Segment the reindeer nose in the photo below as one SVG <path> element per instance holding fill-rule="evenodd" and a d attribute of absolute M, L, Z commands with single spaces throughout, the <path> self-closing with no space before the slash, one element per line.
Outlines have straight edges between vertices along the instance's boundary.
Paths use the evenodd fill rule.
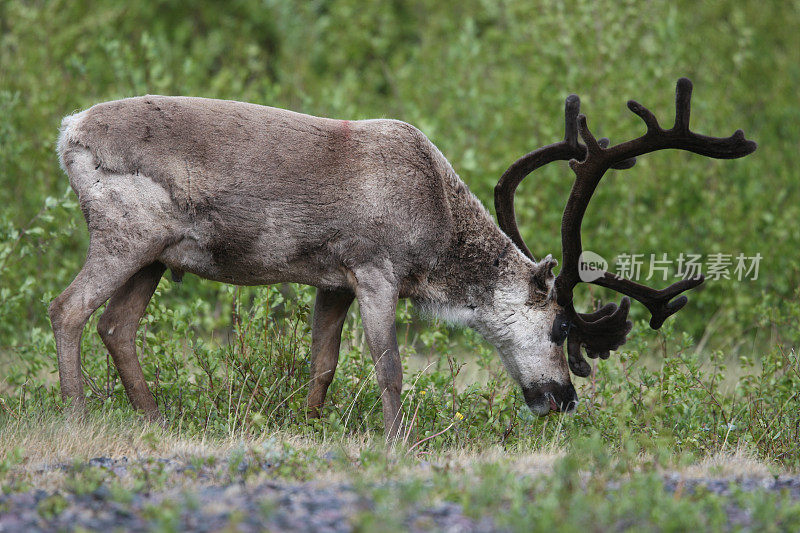
<path fill-rule="evenodd" d="M 571 412 L 576 408 L 578 400 L 577 394 L 571 382 L 563 384 L 551 381 L 544 384 L 533 384 L 523 388 L 523 393 L 527 404 L 533 413 L 543 417 L 551 411 Z"/>
<path fill-rule="evenodd" d="M 546 393 L 550 402 L 551 411 L 571 412 L 577 407 L 578 399 L 577 394 L 571 382 L 569 382 L 565 385 L 556 386 L 552 391 Z"/>

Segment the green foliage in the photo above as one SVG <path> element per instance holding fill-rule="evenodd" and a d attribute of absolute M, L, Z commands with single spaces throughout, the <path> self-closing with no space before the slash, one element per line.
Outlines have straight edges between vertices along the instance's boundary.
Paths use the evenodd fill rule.
<path fill-rule="evenodd" d="M 796 352 L 780 344 L 760 355 L 758 366 L 748 359 L 730 363 L 718 350 L 705 357 L 692 348 L 691 338 L 666 326 L 652 346 L 644 324 L 639 324 L 628 344 L 610 360 L 598 364 L 592 378 L 577 383 L 582 400 L 576 414 L 537 418 L 528 411 L 515 384 L 499 369 L 495 352 L 470 331 L 453 331 L 439 325 L 403 345 L 408 359 L 423 358 L 431 362 L 406 374 L 403 401 L 404 420 L 409 431 L 402 436 L 401 447 L 418 456 L 449 448 L 479 449 L 496 443 L 511 451 L 569 448 L 581 439 L 602 438 L 611 456 L 646 455 L 652 463 L 670 465 L 676 460 L 665 449 L 681 457 L 706 455 L 745 448 L 763 459 L 792 467 L 800 466 L 800 431 L 796 414 L 800 365 Z M 355 309 L 345 326 L 341 358 L 321 420 L 307 420 L 304 400 L 308 390 L 310 333 L 307 320 L 313 290 L 304 287 L 285 295 L 279 287 L 245 288 L 226 287 L 219 313 L 230 313 L 232 328 L 218 328 L 210 339 L 198 334 L 197 318 L 215 315 L 208 302 L 199 298 L 186 307 L 170 307 L 158 296 L 145 317 L 137 341 L 145 374 L 171 429 L 184 435 L 223 438 L 260 437 L 281 430 L 323 441 L 383 430 L 380 401 L 371 363 Z M 61 409 L 56 383 L 22 386 L 37 382 L 36 373 L 56 371 L 52 355 L 33 352 L 13 367 L 8 381 L 21 384 L 4 398 L 8 418 L 18 418 L 36 410 Z M 118 377 L 97 335 L 86 335 L 83 342 L 88 397 L 94 408 L 128 417 L 131 410 Z M 297 470 L 304 460 L 278 454 L 271 460 L 262 458 L 249 464 L 270 464 L 288 470 L 294 478 L 306 478 Z M 773 325 L 796 336 L 800 304 L 785 323 Z M 179 290 L 163 279 L 158 290 Z M 461 372 L 489 380 L 462 379 Z M 466 346 L 469 354 L 456 355 Z"/>
<path fill-rule="evenodd" d="M 17 468 L 24 460 L 24 449 L 16 447 L 4 457 L 0 458 L 0 486 L 2 486 L 2 493 L 5 494 L 16 491 L 26 490 L 28 487 L 20 478 Z"/>
<path fill-rule="evenodd" d="M 68 500 L 63 495 L 56 493 L 48 496 L 38 503 L 37 507 L 37 511 L 40 516 L 46 520 L 52 520 L 62 512 L 68 508 L 69 504 Z"/>
<path fill-rule="evenodd" d="M 244 0 L 226 3 L 195 2 L 189 12 L 173 1 L 125 3 L 103 2 L 7 2 L 0 9 L 0 206 L 1 250 L 17 241 L 36 250 L 32 255 L 16 254 L 14 264 L 0 273 L 0 288 L 15 292 L 29 276 L 37 281 L 22 305 L 4 312 L 4 323 L 46 325 L 41 299 L 59 292 L 77 271 L 86 251 L 86 231 L 74 201 L 39 223 L 40 233 L 20 233 L 49 197 L 60 198 L 68 186 L 52 151 L 61 116 L 104 100 L 147 93 L 182 94 L 244 100 L 339 118 L 397 117 L 417 125 L 444 151 L 468 185 L 489 205 L 498 175 L 519 155 L 562 136 L 562 102 L 569 92 L 580 93 L 594 132 L 620 141 L 642 131 L 638 119 L 624 109 L 624 100 L 635 97 L 669 122 L 673 83 L 683 74 L 695 80 L 694 125 L 699 131 L 722 135 L 740 126 L 761 145 L 756 154 L 737 162 L 715 161 L 676 152 L 643 157 L 636 170 L 609 174 L 587 214 L 587 247 L 610 259 L 619 253 L 666 254 L 674 260 L 680 252 L 764 255 L 758 281 L 717 280 L 706 284 L 674 320 L 679 327 L 717 347 L 738 352 L 751 341 L 759 301 L 769 294 L 780 305 L 800 283 L 797 255 L 800 196 L 794 171 L 799 158 L 794 141 L 800 134 L 795 88 L 799 84 L 797 6 L 758 2 L 719 3 L 671 2 L 576 2 L 570 6 L 540 2 L 462 2 L 457 6 L 423 0 L 370 4 L 346 0 L 330 2 L 283 2 Z M 568 168 L 554 164 L 521 186 L 517 208 L 524 234 L 536 254 L 559 251 L 559 217 L 572 179 Z M 26 334 L 5 330 L 0 335 L 0 350 L 28 342 Z M 197 290 L 213 297 L 216 287 Z M 635 317 L 644 318 L 644 310 L 634 306 Z"/>
<path fill-rule="evenodd" d="M 446 453 L 430 454 L 430 462 L 414 460 L 401 454 L 387 454 L 377 447 L 364 447 L 356 455 L 323 446 L 297 446 L 271 439 L 237 448 L 222 456 L 197 457 L 189 460 L 153 461 L 135 460 L 113 468 L 92 466 L 79 462 L 63 466 L 63 479 L 49 479 L 49 492 L 38 499 L 38 513 L 44 520 L 53 520 L 75 503 L 89 501 L 94 509 L 103 509 L 103 500 L 110 499 L 116 512 L 141 516 L 151 529 L 173 531 L 185 526 L 187 518 L 202 513 L 208 487 L 224 486 L 249 495 L 257 509 L 233 508 L 227 518 L 229 530 L 243 519 L 266 518 L 280 509 L 287 511 L 286 495 L 320 487 L 305 480 L 330 478 L 323 486 L 324 492 L 355 492 L 359 499 L 349 524 L 357 531 L 438 530 L 433 519 L 442 506 L 460 509 L 464 516 L 492 530 L 525 531 L 661 531 L 712 530 L 795 531 L 800 525 L 800 504 L 789 490 L 768 490 L 769 477 L 758 477 L 740 487 L 731 476 L 716 477 L 711 471 L 698 478 L 685 472 L 666 481 L 660 464 L 644 460 L 634 446 L 614 451 L 600 433 L 576 439 L 571 451 L 555 459 L 544 459 L 541 466 L 532 468 L 513 455 L 454 460 Z M 29 482 L 43 474 L 27 471 Z M 225 506 L 225 496 L 212 504 Z"/>
<path fill-rule="evenodd" d="M 67 491 L 78 496 L 86 496 L 96 491 L 103 484 L 105 477 L 105 472 L 102 468 L 89 466 L 82 464 L 76 464 L 68 472 L 64 485 Z"/>

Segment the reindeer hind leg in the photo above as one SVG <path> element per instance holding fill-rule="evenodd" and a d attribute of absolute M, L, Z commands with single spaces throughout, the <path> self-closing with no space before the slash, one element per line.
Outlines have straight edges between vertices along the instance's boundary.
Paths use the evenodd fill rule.
<path fill-rule="evenodd" d="M 167 191 L 147 177 L 133 174 L 116 174 L 104 170 L 90 151 L 82 146 L 61 143 L 59 149 L 72 186 L 76 192 L 89 229 L 90 241 L 86 262 L 81 270 L 66 290 L 51 303 L 49 312 L 55 336 L 62 395 L 81 410 L 85 407 L 80 360 L 80 341 L 85 324 L 94 311 L 109 299 L 139 271 L 155 262 L 159 255 L 170 242 L 174 241 L 176 232 Z"/>
<path fill-rule="evenodd" d="M 140 362 L 137 357 L 135 340 L 139 322 L 166 268 L 161 262 L 154 262 L 138 271 L 121 287 L 112 296 L 97 325 L 98 331 L 113 360 L 128 397 L 134 407 L 144 412 L 148 418 L 156 421 L 160 416 L 155 400 L 146 383 Z"/>
<path fill-rule="evenodd" d="M 55 336 L 62 397 L 66 400 L 72 400 L 74 407 L 80 411 L 85 410 L 80 358 L 80 345 L 83 329 L 90 316 L 104 303 L 135 273 L 144 265 L 153 261 L 144 259 L 148 256 L 146 249 L 135 250 L 121 256 L 115 255 L 116 249 L 108 244 L 112 240 L 93 235 L 85 264 L 74 280 L 50 305 L 48 310 Z"/>
<path fill-rule="evenodd" d="M 318 418 L 328 389 L 333 379 L 339 356 L 342 329 L 350 306 L 354 299 L 354 294 L 350 291 L 341 291 L 318 289 L 317 292 L 312 321 L 311 382 L 307 401 L 309 418 Z"/>

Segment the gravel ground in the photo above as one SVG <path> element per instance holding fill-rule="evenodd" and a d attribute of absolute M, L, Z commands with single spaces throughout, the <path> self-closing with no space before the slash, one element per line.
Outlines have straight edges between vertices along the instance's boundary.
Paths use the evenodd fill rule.
<path fill-rule="evenodd" d="M 359 494 L 349 483 L 333 483 L 266 481 L 256 483 L 222 482 L 211 467 L 197 467 L 175 460 L 150 460 L 148 468 L 155 464 L 169 475 L 170 483 L 160 490 L 132 492 L 127 500 L 120 501 L 104 483 L 91 492 L 33 489 L 0 495 L 0 532 L 72 530 L 76 529 L 142 531 L 157 529 L 187 531 L 218 531 L 232 527 L 237 531 L 352 531 L 352 518 L 373 510 L 373 501 Z M 692 492 L 700 488 L 721 495 L 731 495 L 734 490 L 786 491 L 793 500 L 800 500 L 800 476 L 721 478 L 686 478 L 678 474 L 666 474 L 664 478 L 665 488 L 671 492 Z M 463 532 L 496 530 L 490 516 L 477 522 L 465 516 L 459 504 L 445 503 L 437 506 L 410 508 L 404 526 L 411 531 L 454 531 Z M 141 463 L 95 457 L 86 465 L 54 465 L 38 469 L 39 474 L 93 467 L 109 476 L 122 478 L 138 467 L 141 476 Z M 732 504 L 726 509 L 731 527 L 746 527 L 751 522 L 746 512 Z M 174 482 L 188 479 L 189 483 Z"/>
<path fill-rule="evenodd" d="M 159 526 L 172 526 L 184 531 L 220 531 L 235 522 L 239 531 L 261 531 L 265 529 L 285 531 L 349 531 L 348 516 L 368 508 L 368 503 L 360 500 L 349 486 L 337 486 L 318 488 L 305 484 L 289 485 L 269 482 L 245 488 L 240 485 L 202 487 L 191 494 L 172 491 L 147 495 L 136 495 L 131 502 L 125 504 L 110 500 L 109 494 L 101 489 L 87 495 L 78 496 L 67 494 L 68 506 L 55 517 L 44 518 L 38 509 L 50 495 L 47 491 L 36 490 L 0 497 L 0 503 L 5 509 L 0 519 L 0 531 L 38 531 L 71 530 L 78 526 L 91 530 L 106 530 L 147 531 Z M 149 509 L 162 506 L 167 499 L 175 502 L 176 515 L 156 517 Z"/>
<path fill-rule="evenodd" d="M 218 467 L 197 467 L 172 459 L 158 459 L 147 463 L 147 470 L 158 470 L 169 475 L 171 487 L 158 491 L 134 493 L 130 501 L 119 502 L 105 483 L 91 492 L 79 495 L 68 491 L 51 491 L 36 489 L 0 495 L 0 532 L 72 531 L 79 529 L 102 531 L 151 531 L 155 529 L 206 532 L 226 530 L 234 526 L 234 531 L 320 531 L 341 532 L 352 531 L 351 519 L 361 513 L 370 513 L 374 503 L 360 496 L 349 483 L 294 483 L 268 480 L 260 483 L 220 482 Z M 410 531 L 490 531 L 495 529 L 489 519 L 477 523 L 463 515 L 460 505 L 447 503 L 415 510 L 405 524 Z M 140 463 L 100 457 L 89 461 L 85 466 L 99 468 L 107 474 L 119 478 L 133 474 L 141 477 Z M 58 464 L 37 469 L 38 475 L 60 470 L 67 472 L 85 467 L 81 465 Z M 243 461 L 236 470 L 244 471 L 252 466 Z"/>

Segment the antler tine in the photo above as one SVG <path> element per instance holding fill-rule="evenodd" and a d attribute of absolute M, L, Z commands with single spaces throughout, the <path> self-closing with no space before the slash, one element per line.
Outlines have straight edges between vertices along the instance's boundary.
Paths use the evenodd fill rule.
<path fill-rule="evenodd" d="M 691 81 L 687 78 L 683 77 L 678 80 L 676 87 L 676 109 L 675 124 L 672 130 L 680 131 L 684 133 L 688 133 L 689 129 L 691 105 L 691 98 L 693 87 Z"/>
<path fill-rule="evenodd" d="M 557 300 L 571 315 L 576 327 L 571 332 L 568 346 L 570 364 L 574 372 L 585 372 L 588 368 L 580 353 L 580 346 L 584 346 L 590 356 L 607 356 L 609 349 L 614 349 L 625 342 L 625 338 L 630 329 L 627 313 L 629 302 L 626 296 L 619 307 L 608 305 L 593 314 L 582 315 L 575 312 L 572 303 L 572 291 L 579 281 L 579 270 L 582 248 L 580 231 L 583 217 L 594 191 L 607 170 L 642 154 L 665 149 L 679 149 L 714 158 L 725 159 L 742 157 L 756 150 L 756 143 L 746 140 L 741 130 L 726 138 L 709 137 L 691 132 L 689 128 L 692 86 L 688 79 L 682 78 L 677 81 L 675 125 L 669 130 L 662 129 L 655 115 L 642 105 L 632 100 L 628 102 L 628 108 L 642 119 L 647 129 L 645 135 L 612 147 L 595 139 L 588 127 L 585 116 L 578 116 L 579 133 L 588 147 L 585 160 L 572 159 L 570 165 L 576 178 L 562 218 L 563 267 L 555 282 Z M 639 301 L 647 307 L 651 314 L 650 326 L 654 329 L 660 328 L 664 321 L 683 307 L 689 300 L 680 294 L 701 284 L 704 277 L 682 280 L 663 289 L 656 290 L 604 271 L 595 271 L 587 281 L 614 290 Z"/>
<path fill-rule="evenodd" d="M 562 218 L 562 254 L 563 264 L 562 269 L 555 281 L 556 295 L 558 303 L 565 308 L 572 303 L 572 289 L 579 281 L 578 265 L 582 251 L 582 247 L 580 230 L 583 217 L 593 194 L 605 170 L 599 173 L 593 173 L 581 171 L 588 163 L 593 162 L 606 150 L 596 141 L 594 136 L 588 128 L 586 116 L 581 114 L 578 118 L 578 129 L 587 146 L 587 155 L 583 162 L 573 159 L 568 163 L 576 175 Z"/>
<path fill-rule="evenodd" d="M 588 357 L 606 359 L 610 356 L 610 351 L 617 349 L 623 344 L 633 325 L 627 318 L 630 306 L 630 301 L 629 297 L 623 297 L 619 306 L 613 303 L 609 303 L 592 313 L 583 314 L 575 312 L 571 303 L 568 307 L 568 313 L 572 315 L 575 324 L 569 335 L 567 346 L 568 360 L 571 370 L 578 376 L 585 377 L 589 375 L 591 368 L 585 360 L 581 351 L 581 346 L 585 346 Z"/>
<path fill-rule="evenodd" d="M 664 131 L 661 127 L 655 115 L 644 106 L 635 100 L 629 100 L 627 105 L 630 110 L 642 119 L 646 126 L 648 134 L 656 134 L 661 133 Z"/>
<path fill-rule="evenodd" d="M 736 130 L 731 136 L 724 138 L 712 137 L 692 132 L 689 128 L 692 88 L 692 82 L 686 78 L 680 78 L 676 85 L 676 116 L 674 126 L 668 130 L 662 129 L 653 113 L 633 99 L 628 102 L 629 109 L 643 120 L 648 130 L 642 137 L 619 144 L 608 149 L 599 160 L 610 169 L 613 162 L 623 158 L 629 158 L 664 149 L 678 149 L 717 159 L 733 159 L 743 157 L 755 151 L 757 147 L 756 142 L 745 139 L 743 130 Z"/>
<path fill-rule="evenodd" d="M 499 226 L 512 240 L 517 247 L 529 258 L 534 259 L 533 255 L 523 241 L 517 225 L 514 204 L 514 195 L 519 184 L 531 173 L 541 167 L 554 161 L 562 160 L 583 159 L 586 154 L 586 147 L 579 142 L 578 125 L 578 120 L 580 108 L 580 99 L 576 94 L 570 94 L 565 101 L 565 135 L 562 141 L 540 148 L 521 157 L 510 166 L 501 177 L 495 188 L 495 208 Z M 635 158 L 615 163 L 614 168 L 629 168 L 635 164 Z M 608 143 L 608 139 L 603 139 L 599 141 L 605 148 Z"/>
<path fill-rule="evenodd" d="M 564 142 L 569 145 L 575 148 L 579 148 L 579 141 L 577 125 L 577 120 L 580 110 L 580 100 L 578 96 L 573 93 L 566 98 L 565 105 L 565 133 Z"/>
<path fill-rule="evenodd" d="M 602 148 L 591 132 L 588 128 L 586 115 L 580 114 L 578 117 L 578 129 L 582 138 L 586 144 L 588 152 L 587 158 L 593 154 L 597 154 L 601 153 Z"/>
<path fill-rule="evenodd" d="M 658 290 L 636 283 L 605 271 L 601 277 L 591 282 L 597 285 L 605 287 L 630 296 L 643 304 L 651 312 L 650 328 L 659 329 L 666 319 L 680 310 L 689 301 L 686 296 L 675 297 L 688 290 L 695 288 L 704 282 L 704 275 L 693 278 L 684 279 L 670 285 L 664 289 Z"/>

